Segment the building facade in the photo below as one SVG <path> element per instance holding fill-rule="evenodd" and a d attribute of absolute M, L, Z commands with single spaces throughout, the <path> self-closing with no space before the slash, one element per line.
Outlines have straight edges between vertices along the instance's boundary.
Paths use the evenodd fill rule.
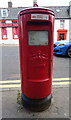
<path fill-rule="evenodd" d="M 10 1 L 8 4 L 8 8 L 0 8 L 0 44 L 17 44 L 19 43 L 18 36 L 18 12 L 23 9 L 25 9 L 25 7 L 22 7 L 12 8 L 12 4 Z M 69 6 L 52 6 L 46 7 L 42 6 L 45 8 L 48 8 L 54 11 L 55 15 L 55 20 L 54 35 L 54 41 L 65 39 L 71 39 L 71 37 L 69 33 L 70 29 L 69 25 L 70 27 L 71 15 L 71 5 Z"/>

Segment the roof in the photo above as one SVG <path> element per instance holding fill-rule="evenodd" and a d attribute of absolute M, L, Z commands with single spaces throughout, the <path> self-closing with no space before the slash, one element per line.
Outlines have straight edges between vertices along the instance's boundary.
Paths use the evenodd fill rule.
<path fill-rule="evenodd" d="M 14 19 L 18 19 L 18 15 L 19 11 L 23 10 L 24 9 L 29 7 L 17 7 L 15 8 L 0 8 L 0 19 L 8 19 L 9 20 Z M 54 12 L 55 14 L 55 18 L 58 19 L 69 19 L 70 17 L 68 13 L 69 13 L 69 6 L 53 6 L 45 7 L 44 5 L 44 8 L 48 8 Z M 2 9 L 6 9 L 8 13 L 8 16 L 6 17 L 2 17 L 1 11 Z"/>

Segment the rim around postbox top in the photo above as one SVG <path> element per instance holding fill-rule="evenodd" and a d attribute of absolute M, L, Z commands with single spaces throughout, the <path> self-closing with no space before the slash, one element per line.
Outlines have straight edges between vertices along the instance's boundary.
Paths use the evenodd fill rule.
<path fill-rule="evenodd" d="M 26 8 L 22 10 L 18 13 L 20 16 L 25 14 L 32 13 L 38 13 L 39 12 L 47 14 L 46 13 L 53 15 L 54 16 L 55 16 L 54 12 L 48 8 L 38 7 L 33 7 L 31 8 Z"/>

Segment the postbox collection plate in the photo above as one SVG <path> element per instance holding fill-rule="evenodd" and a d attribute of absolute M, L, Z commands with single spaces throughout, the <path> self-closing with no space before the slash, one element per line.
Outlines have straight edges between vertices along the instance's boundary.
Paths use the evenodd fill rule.
<path fill-rule="evenodd" d="M 37 19 L 42 20 L 48 20 L 49 18 L 49 16 L 48 15 L 38 14 L 31 14 L 31 19 L 35 19 L 39 20 Z"/>

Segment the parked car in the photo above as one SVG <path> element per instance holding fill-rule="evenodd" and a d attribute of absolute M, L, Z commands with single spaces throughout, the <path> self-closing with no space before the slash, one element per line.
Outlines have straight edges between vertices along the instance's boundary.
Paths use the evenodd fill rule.
<path fill-rule="evenodd" d="M 60 40 L 62 41 L 58 41 L 54 43 L 54 54 L 58 55 L 62 55 L 67 56 L 71 58 L 71 40 Z"/>

